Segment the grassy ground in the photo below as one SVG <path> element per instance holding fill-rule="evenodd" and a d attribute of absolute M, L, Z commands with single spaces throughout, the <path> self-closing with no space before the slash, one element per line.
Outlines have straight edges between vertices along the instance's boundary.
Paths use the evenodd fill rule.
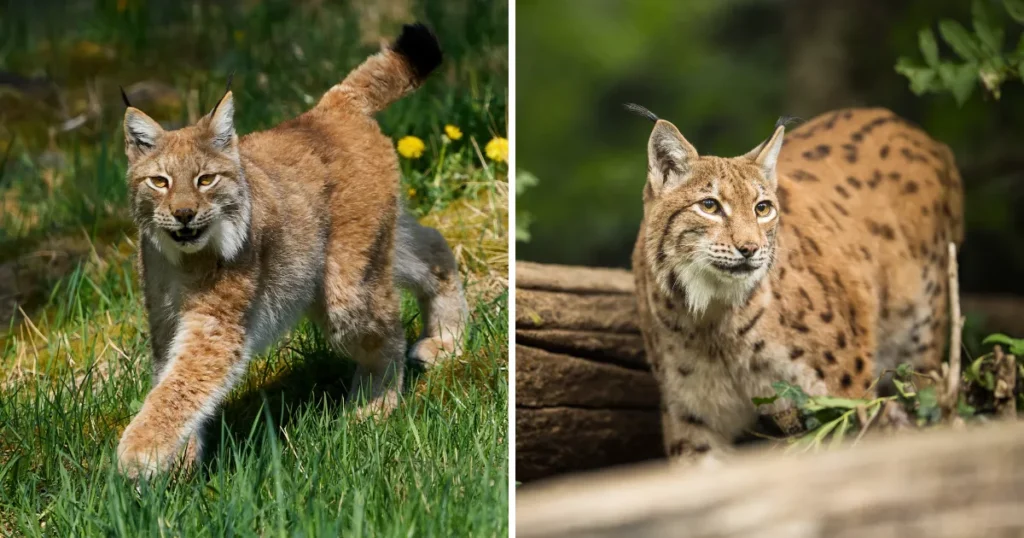
<path fill-rule="evenodd" d="M 0 535 L 217 536 L 245 535 L 500 536 L 508 532 L 507 367 L 507 166 L 485 147 L 492 138 L 504 136 L 506 122 L 507 8 L 499 2 L 413 0 L 361 1 L 329 6 L 316 2 L 243 2 L 233 9 L 211 5 L 96 0 L 76 3 L 60 13 L 11 1 L 0 10 L 0 75 L 18 74 L 14 83 L 0 87 L 0 379 Z M 447 237 L 460 261 L 473 314 L 466 354 L 429 372 L 417 371 L 407 383 L 405 404 L 387 420 L 357 424 L 340 408 L 352 363 L 330 352 L 312 326 L 304 324 L 254 362 L 218 418 L 210 457 L 198 474 L 162 478 L 137 488 L 116 474 L 113 460 L 117 439 L 149 388 L 148 336 L 134 267 L 135 238 L 126 208 L 118 85 L 124 85 L 135 104 L 172 128 L 197 117 L 222 93 L 224 80 L 233 70 L 240 133 L 266 127 L 302 110 L 406 20 L 426 19 L 437 31 L 447 54 L 444 69 L 419 92 L 380 115 L 382 126 L 394 139 L 414 135 L 426 143 L 422 157 L 403 160 L 403 182 L 410 208 Z M 420 323 L 413 302 L 406 297 L 403 311 L 411 340 Z M 458 126 L 464 134 L 456 141 L 442 136 L 446 123 Z"/>

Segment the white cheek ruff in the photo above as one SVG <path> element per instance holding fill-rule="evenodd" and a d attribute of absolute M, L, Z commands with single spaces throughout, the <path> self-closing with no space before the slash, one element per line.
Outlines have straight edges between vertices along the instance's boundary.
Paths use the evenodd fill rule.
<path fill-rule="evenodd" d="M 174 265 L 180 265 L 181 259 L 181 251 L 178 244 L 173 241 L 163 230 L 158 229 L 148 233 L 151 241 L 157 249 L 168 261 Z"/>
<path fill-rule="evenodd" d="M 251 206 L 249 200 L 246 196 L 239 215 L 229 218 L 218 218 L 207 233 L 211 239 L 213 246 L 217 251 L 220 257 L 228 261 L 232 260 L 240 254 L 245 245 L 248 235 L 251 218 Z"/>

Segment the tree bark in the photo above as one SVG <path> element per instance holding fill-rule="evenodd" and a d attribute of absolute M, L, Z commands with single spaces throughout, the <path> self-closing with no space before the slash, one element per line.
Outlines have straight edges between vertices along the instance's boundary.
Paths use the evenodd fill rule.
<path fill-rule="evenodd" d="M 516 262 L 516 480 L 526 482 L 561 474 L 663 458 L 658 390 L 646 364 L 633 295 L 633 280 L 629 271 Z M 986 312 L 991 330 L 1024 336 L 1024 303 L 1020 299 L 964 296 L 962 302 L 964 312 Z"/>
<path fill-rule="evenodd" d="M 970 434 L 946 428 L 866 440 L 857 446 L 804 455 L 763 452 L 741 453 L 717 469 L 680 469 L 661 464 L 649 464 L 525 485 L 516 492 L 516 534 L 525 538 L 632 536 L 719 537 L 775 536 L 796 538 L 869 536 L 874 537 L 927 536 L 931 537 L 1024 536 L 1024 433 L 1023 423 L 1002 423 L 974 429 Z"/>

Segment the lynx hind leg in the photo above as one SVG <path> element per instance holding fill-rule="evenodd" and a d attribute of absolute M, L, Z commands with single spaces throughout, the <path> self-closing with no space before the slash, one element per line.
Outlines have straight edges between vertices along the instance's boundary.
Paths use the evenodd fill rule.
<path fill-rule="evenodd" d="M 398 405 L 404 379 L 405 357 L 405 341 L 400 318 L 396 315 L 389 325 L 389 329 L 382 334 L 365 334 L 355 340 L 348 348 L 351 358 L 357 362 L 357 368 L 350 386 L 349 398 L 356 410 L 357 416 L 361 419 L 371 416 L 382 418 L 387 417 Z"/>
<path fill-rule="evenodd" d="M 406 342 L 401 320 L 397 290 L 381 290 L 371 302 L 375 306 L 369 311 L 362 309 L 350 309 L 337 305 L 333 307 L 322 305 L 315 308 L 311 313 L 311 317 L 319 326 L 333 348 L 356 362 L 356 370 L 348 387 L 347 401 L 360 419 L 370 416 L 386 417 L 397 407 L 404 380 Z"/>
<path fill-rule="evenodd" d="M 464 334 L 468 319 L 468 309 L 455 257 L 442 235 L 435 229 L 420 225 L 413 216 L 403 212 L 400 218 L 397 237 L 394 269 L 398 284 L 411 291 L 417 298 L 423 322 L 423 331 L 419 339 L 410 349 L 409 356 L 428 365 L 432 365 L 449 356 L 457 356 L 462 352 Z"/>

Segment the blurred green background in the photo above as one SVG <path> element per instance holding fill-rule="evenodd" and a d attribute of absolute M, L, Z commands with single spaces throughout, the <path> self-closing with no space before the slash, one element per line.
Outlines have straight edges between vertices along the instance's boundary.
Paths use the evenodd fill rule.
<path fill-rule="evenodd" d="M 701 153 L 729 155 L 745 152 L 767 136 L 780 114 L 809 118 L 833 108 L 849 106 L 884 106 L 910 119 L 953 148 L 965 180 L 968 239 L 961 253 L 961 285 L 966 292 L 1024 293 L 1024 218 L 1017 209 L 1024 200 L 1024 89 L 1018 80 L 1007 83 L 998 102 L 978 88 L 961 108 L 949 94 L 915 96 L 894 67 L 900 55 L 918 59 L 918 31 L 943 19 L 957 19 L 970 28 L 971 6 L 967 0 L 597 0 L 575 1 L 523 0 L 517 2 L 517 168 L 535 175 L 540 181 L 518 197 L 517 207 L 530 214 L 529 241 L 517 244 L 517 258 L 531 261 L 627 267 L 642 211 L 641 190 L 644 183 L 649 122 L 621 110 L 622 102 L 637 102 L 676 124 Z M 1007 47 L 1016 46 L 1021 26 L 1007 22 Z M 1008 20 L 999 1 L 991 1 L 994 13 Z M 941 53 L 953 55 L 943 42 Z"/>

